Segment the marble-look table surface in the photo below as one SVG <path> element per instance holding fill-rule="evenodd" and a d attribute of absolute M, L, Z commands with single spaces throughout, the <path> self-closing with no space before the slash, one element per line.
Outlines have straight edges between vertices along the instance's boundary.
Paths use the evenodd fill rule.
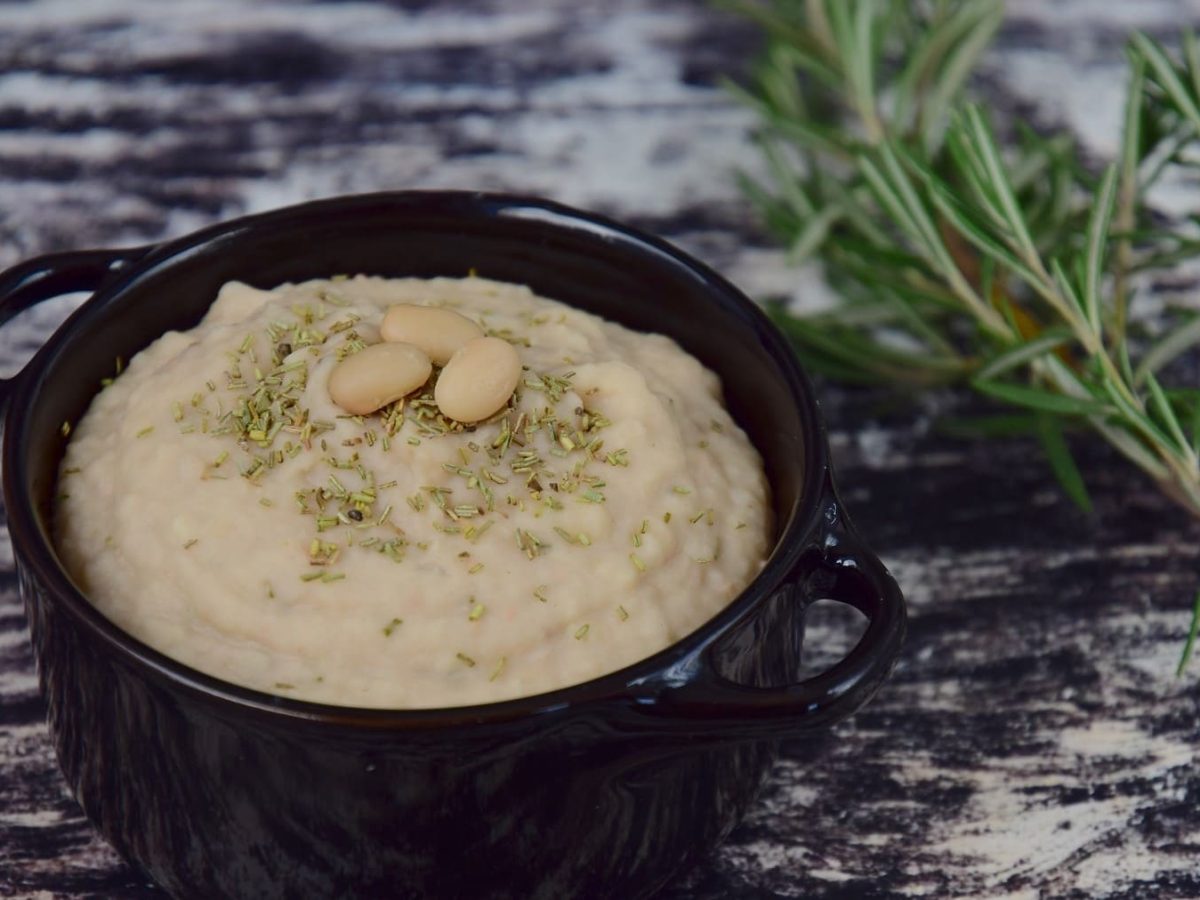
<path fill-rule="evenodd" d="M 902 663 L 872 705 L 825 736 L 817 752 L 788 748 L 752 813 L 709 860 L 667 889 L 670 898 L 1096 897 L 1103 898 L 1200 897 L 1200 661 L 1181 679 L 1173 672 L 1200 573 L 1199 527 L 1106 450 L 1079 448 L 1096 509 L 1085 516 L 1062 498 L 1032 442 L 975 443 L 941 436 L 936 416 L 971 404 L 955 392 L 915 404 L 878 392 L 844 390 L 820 385 L 846 503 L 909 596 L 912 630 Z M 811 273 L 796 273 L 758 227 L 730 177 L 735 167 L 756 167 L 748 115 L 715 85 L 719 73 L 744 71 L 757 42 L 752 29 L 704 4 L 674 0 L 422 0 L 293 3 L 205 0 L 0 0 L 0 267 L 50 250 L 154 241 L 238 214 L 339 193 L 411 187 L 482 188 L 538 194 L 605 212 L 665 236 L 712 264 L 754 296 L 811 300 L 821 289 Z M 0 541 L 0 897 L 160 897 L 94 833 L 64 789 L 51 751 L 6 535 Z M 1163 0 L 1012 0 L 1006 25 L 983 64 L 980 89 L 999 114 L 1072 129 L 1095 160 L 1114 152 L 1123 80 L 1122 43 L 1132 27 L 1169 39 L 1180 25 L 1200 21 L 1200 3 Z M 77 301 L 64 298 L 23 317 L 0 336 L 0 367 L 11 373 Z M 830 614 L 810 630 L 814 665 L 834 658 L 844 621 Z M 1200 188 L 1184 184 L 1174 201 L 1195 208 Z M 1196 287 L 1183 278 L 1159 287 L 1186 295 Z"/>

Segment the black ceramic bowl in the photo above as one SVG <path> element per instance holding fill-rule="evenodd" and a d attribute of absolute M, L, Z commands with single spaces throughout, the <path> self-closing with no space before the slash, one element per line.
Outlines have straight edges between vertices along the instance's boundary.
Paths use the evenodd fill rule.
<path fill-rule="evenodd" d="M 0 322 L 46 297 L 77 290 L 95 291 L 16 378 L 1 385 L 8 402 L 3 453 L 4 500 L 53 737 L 66 780 L 88 817 L 118 850 L 176 896 L 193 898 L 458 897 L 635 897 L 647 895 L 726 834 L 752 801 L 782 738 L 799 739 L 850 714 L 875 692 L 897 658 L 905 626 L 903 600 L 892 578 L 854 536 L 831 483 L 827 446 L 812 390 L 783 339 L 754 304 L 710 270 L 668 245 L 601 218 L 537 200 L 469 193 L 391 193 L 316 202 L 230 222 L 163 245 L 139 249 L 66 253 L 33 260 L 0 275 Z M 341 273 L 460 277 L 471 271 L 517 283 L 637 329 L 667 333 L 722 377 L 728 407 L 762 454 L 773 493 L 777 541 L 763 572 L 724 611 L 690 635 L 642 662 L 592 681 L 533 697 L 474 707 L 401 711 L 348 709 L 284 699 L 225 683 L 167 658 L 119 630 L 92 607 L 63 569 L 51 540 L 56 474 L 65 444 L 60 425 L 78 420 L 117 356 L 128 358 L 167 330 L 194 326 L 224 282 L 235 278 L 261 287 Z M 798 681 L 805 608 L 818 598 L 832 598 L 860 609 L 870 622 L 857 646 L 828 672 Z"/>

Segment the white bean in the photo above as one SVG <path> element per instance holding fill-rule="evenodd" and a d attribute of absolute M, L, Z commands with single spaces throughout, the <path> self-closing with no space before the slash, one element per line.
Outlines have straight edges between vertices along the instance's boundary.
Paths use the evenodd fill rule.
<path fill-rule="evenodd" d="M 392 306 L 386 313 L 381 326 L 381 335 L 385 341 L 410 343 L 422 349 L 435 365 L 444 366 L 456 351 L 468 341 L 484 336 L 484 332 L 475 322 L 448 308 L 405 304 Z"/>
<path fill-rule="evenodd" d="M 369 346 L 339 362 L 330 374 L 328 385 L 331 400 L 347 412 L 354 415 L 367 415 L 415 390 L 427 381 L 432 371 L 431 361 L 423 350 L 408 343 L 382 343 Z"/>
<path fill-rule="evenodd" d="M 486 419 L 502 408 L 510 398 L 520 379 L 522 369 L 520 357 L 515 349 L 509 342 L 497 337 L 480 337 L 468 342 L 455 352 L 442 371 L 435 387 L 434 397 L 442 413 L 449 418 L 468 424 Z"/>

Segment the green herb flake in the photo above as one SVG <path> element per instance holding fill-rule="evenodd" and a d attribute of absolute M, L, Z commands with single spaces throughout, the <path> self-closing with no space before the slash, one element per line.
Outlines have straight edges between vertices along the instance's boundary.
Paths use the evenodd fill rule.
<path fill-rule="evenodd" d="M 629 466 L 629 451 L 625 449 L 618 449 L 618 450 L 607 453 L 605 458 L 607 463 L 612 466 L 625 467 Z"/>

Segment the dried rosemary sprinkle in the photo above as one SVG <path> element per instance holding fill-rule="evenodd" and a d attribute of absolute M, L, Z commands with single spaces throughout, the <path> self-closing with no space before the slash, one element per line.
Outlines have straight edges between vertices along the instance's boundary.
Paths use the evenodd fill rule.
<path fill-rule="evenodd" d="M 507 658 L 502 656 L 497 663 L 489 677 L 489 681 L 495 681 L 503 671 L 506 666 Z"/>
<path fill-rule="evenodd" d="M 474 659 L 462 652 L 456 652 L 456 658 L 467 666 L 469 667 L 473 667 L 477 664 Z"/>
<path fill-rule="evenodd" d="M 580 628 L 575 631 L 574 636 L 575 640 L 583 640 L 589 632 L 589 625 L 585 623 Z"/>
<path fill-rule="evenodd" d="M 346 577 L 344 573 L 325 571 L 316 571 L 302 574 L 299 579 L 304 582 L 309 582 L 320 581 L 323 583 L 330 583 L 342 580 Z"/>
<path fill-rule="evenodd" d="M 523 529 L 516 529 L 516 542 L 519 549 L 526 554 L 531 561 L 541 553 L 545 543 L 527 530 Z"/>
<path fill-rule="evenodd" d="M 198 543 L 199 538 L 191 538 L 183 544 L 183 549 L 187 550 L 193 546 Z"/>
<path fill-rule="evenodd" d="M 629 614 L 622 605 L 618 605 L 617 610 L 617 614 L 621 621 L 625 621 L 629 619 Z"/>
<path fill-rule="evenodd" d="M 69 421 L 64 421 L 60 427 L 60 431 L 61 435 L 65 438 L 69 436 L 71 432 L 71 425 Z"/>
<path fill-rule="evenodd" d="M 484 604 L 476 602 L 472 606 L 468 615 L 468 619 L 471 621 L 477 621 L 484 615 L 486 608 Z"/>
<path fill-rule="evenodd" d="M 379 485 L 359 451 L 381 446 L 384 453 L 404 426 L 410 447 L 450 434 L 463 435 L 445 453 L 453 487 L 426 486 L 404 499 L 413 514 L 435 506 L 442 514 L 422 524 L 473 544 L 502 517 L 491 514 L 505 504 L 540 518 L 566 543 L 587 547 L 593 542 L 588 534 L 553 525 L 554 514 L 564 510 L 571 494 L 577 503 L 605 503 L 604 480 L 586 469 L 594 465 L 629 466 L 629 450 L 604 448 L 600 431 L 613 423 L 574 398 L 573 373 L 523 372 L 523 384 L 504 407 L 487 420 L 468 427 L 443 417 L 433 396 L 436 376 L 414 393 L 368 416 L 338 415 L 329 421 L 312 418 L 303 401 L 311 366 L 324 355 L 348 356 L 365 346 L 355 328 L 359 316 L 326 308 L 347 305 L 323 297 L 321 303 L 299 304 L 261 330 L 246 335 L 229 350 L 223 376 L 205 382 L 213 404 L 199 391 L 191 395 L 189 416 L 187 400 L 170 405 L 173 419 L 183 427 L 229 441 L 205 476 L 212 479 L 237 444 L 239 473 L 254 484 L 265 484 L 273 469 L 317 448 L 328 466 L 326 483 L 294 493 L 299 512 L 310 519 L 318 536 L 309 562 L 320 570 L 302 574 L 303 581 L 336 581 L 346 576 L 330 571 L 339 552 L 351 547 L 373 550 L 401 563 L 410 544 L 399 524 L 390 523 L 391 505 L 379 513 L 388 486 Z M 532 560 L 551 548 L 542 538 L 522 527 L 515 530 L 518 549 Z M 484 564 L 467 558 L 463 564 L 472 575 L 483 571 Z M 536 404 L 521 403 L 521 391 L 540 393 Z M 337 446 L 352 448 L 349 457 L 334 456 Z M 337 544 L 323 540 L 328 534 L 346 534 Z M 632 540 L 639 548 L 647 522 Z M 385 526 L 399 538 L 372 532 Z M 483 614 L 481 604 L 471 610 L 472 620 Z M 573 413 L 556 405 L 567 397 Z M 411 543 L 422 551 L 430 546 L 426 540 Z"/>
<path fill-rule="evenodd" d="M 382 632 L 385 637 L 390 637 L 396 629 L 399 626 L 403 624 L 403 620 L 399 618 L 393 618 L 389 623 L 382 628 Z"/>
<path fill-rule="evenodd" d="M 625 449 L 619 449 L 606 454 L 606 461 L 609 465 L 623 467 L 629 466 L 629 451 Z"/>
<path fill-rule="evenodd" d="M 631 553 L 629 559 L 637 570 L 643 574 L 646 570 L 646 565 L 637 554 Z"/>

